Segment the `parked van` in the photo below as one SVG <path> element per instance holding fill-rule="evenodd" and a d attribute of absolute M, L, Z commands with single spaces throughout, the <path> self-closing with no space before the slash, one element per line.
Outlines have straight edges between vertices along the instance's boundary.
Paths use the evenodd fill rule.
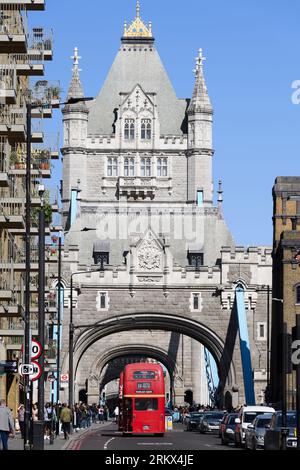
<path fill-rule="evenodd" d="M 254 420 L 258 415 L 269 413 L 275 413 L 275 409 L 271 407 L 263 406 L 243 406 L 240 410 L 238 416 L 235 421 L 236 426 L 235 431 L 234 441 L 236 447 L 240 447 L 245 444 L 245 432 L 248 427 Z"/>

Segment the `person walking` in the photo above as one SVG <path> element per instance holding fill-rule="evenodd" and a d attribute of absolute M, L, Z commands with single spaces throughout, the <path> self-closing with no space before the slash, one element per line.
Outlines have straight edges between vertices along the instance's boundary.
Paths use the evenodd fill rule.
<path fill-rule="evenodd" d="M 73 419 L 73 415 L 72 410 L 66 405 L 68 404 L 63 404 L 63 406 L 60 415 L 60 420 L 62 424 L 62 429 L 64 433 L 64 438 L 65 440 L 69 439 L 70 431 L 71 433 L 70 425 Z"/>
<path fill-rule="evenodd" d="M 98 415 L 99 423 L 100 423 L 104 424 L 104 409 L 102 405 L 101 404 L 98 410 Z"/>
<path fill-rule="evenodd" d="M 5 451 L 9 450 L 8 449 L 8 439 L 10 434 L 11 434 L 13 438 L 15 435 L 14 424 L 12 415 L 11 410 L 7 407 L 6 402 L 3 398 L 0 402 L 0 437 L 2 444 L 2 449 Z"/>
<path fill-rule="evenodd" d="M 23 404 L 20 404 L 19 408 L 18 409 L 18 420 L 20 428 L 21 436 L 23 440 L 24 438 L 25 420 L 25 408 Z"/>
<path fill-rule="evenodd" d="M 119 415 L 119 408 L 120 407 L 116 406 L 114 411 L 115 421 L 117 423 L 118 423 Z"/>

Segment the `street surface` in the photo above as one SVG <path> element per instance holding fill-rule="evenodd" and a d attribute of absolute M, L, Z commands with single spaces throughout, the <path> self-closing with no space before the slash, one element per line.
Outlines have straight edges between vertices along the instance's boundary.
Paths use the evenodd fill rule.
<path fill-rule="evenodd" d="M 84 435 L 82 439 L 78 443 L 73 445 L 69 450 L 100 450 L 115 451 L 122 450 L 126 451 L 131 450 L 142 451 L 173 451 L 180 450 L 184 451 L 189 450 L 239 450 L 232 446 L 222 446 L 221 441 L 216 434 L 212 435 L 206 434 L 201 434 L 198 432 L 188 432 L 184 431 L 183 425 L 179 423 L 174 425 L 174 430 L 166 433 L 163 438 L 155 436 L 144 436 L 124 437 L 121 433 L 117 431 L 117 426 L 113 423 L 109 423 L 107 426 L 95 429 Z"/>

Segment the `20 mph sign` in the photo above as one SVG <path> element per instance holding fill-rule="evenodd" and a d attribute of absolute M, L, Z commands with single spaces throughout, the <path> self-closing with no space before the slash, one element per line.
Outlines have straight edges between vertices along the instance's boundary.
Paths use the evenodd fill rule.
<path fill-rule="evenodd" d="M 36 381 L 41 377 L 42 373 L 42 369 L 40 365 L 36 362 L 33 361 L 31 364 L 33 367 L 33 373 L 29 375 L 29 380 L 33 382 L 34 381 Z"/>
<path fill-rule="evenodd" d="M 31 343 L 31 360 L 34 361 L 40 357 L 42 353 L 42 345 L 36 340 L 32 340 Z M 23 345 L 22 346 L 21 351 L 23 354 L 24 349 Z"/>

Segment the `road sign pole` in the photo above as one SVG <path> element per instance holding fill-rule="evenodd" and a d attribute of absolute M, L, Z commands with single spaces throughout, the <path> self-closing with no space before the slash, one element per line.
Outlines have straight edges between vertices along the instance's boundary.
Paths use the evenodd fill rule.
<path fill-rule="evenodd" d="M 39 214 L 39 278 L 38 291 L 39 291 L 38 298 L 38 333 L 39 341 L 42 346 L 42 351 L 39 358 L 39 363 L 42 373 L 38 383 L 38 414 L 40 422 L 44 420 L 44 396 L 45 392 L 44 373 L 44 354 L 45 332 L 45 223 L 44 200 L 44 192 L 40 191 L 41 201 L 41 208 Z"/>

